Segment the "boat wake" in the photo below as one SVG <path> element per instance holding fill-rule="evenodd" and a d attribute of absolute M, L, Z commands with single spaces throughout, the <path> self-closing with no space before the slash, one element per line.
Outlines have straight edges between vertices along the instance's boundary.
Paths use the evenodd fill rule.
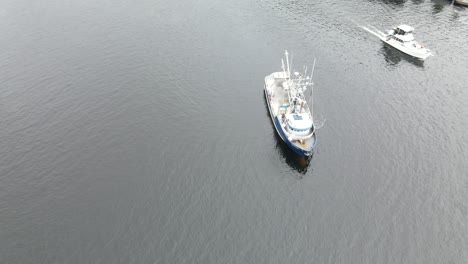
<path fill-rule="evenodd" d="M 377 37 L 382 40 L 385 40 L 386 34 L 376 28 L 372 26 L 368 27 L 364 26 L 359 26 L 363 29 Z"/>
<path fill-rule="evenodd" d="M 321 120 L 315 121 L 314 120 L 314 125 L 316 130 L 317 130 L 323 127 L 325 123 L 326 119 Z"/>
<path fill-rule="evenodd" d="M 365 30 L 375 36 L 382 40 L 388 35 L 379 30 L 375 27 L 370 25 L 363 25 L 351 19 L 349 20 L 358 27 Z"/>

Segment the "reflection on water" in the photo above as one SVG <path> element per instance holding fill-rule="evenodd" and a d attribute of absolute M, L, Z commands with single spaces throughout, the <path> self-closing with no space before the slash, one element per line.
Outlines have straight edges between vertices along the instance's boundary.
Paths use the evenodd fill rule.
<path fill-rule="evenodd" d="M 432 6 L 432 14 L 437 14 L 443 11 L 444 7 L 446 6 L 450 6 L 451 1 L 441 0 L 433 0 L 431 1 L 433 5 Z"/>
<path fill-rule="evenodd" d="M 381 0 L 378 2 L 383 2 L 383 3 L 391 5 L 400 6 L 404 5 L 404 2 L 405 4 L 407 0 Z M 375 1 L 377 0 L 373 0 Z"/>
<path fill-rule="evenodd" d="M 450 17 L 450 21 L 454 21 L 458 20 L 460 15 L 459 14 L 458 12 L 453 12 L 451 16 Z M 455 10 L 456 9 L 461 9 L 465 7 L 453 6 Z"/>
<path fill-rule="evenodd" d="M 424 61 L 413 57 L 402 52 L 386 44 L 383 44 L 383 45 L 379 52 L 383 54 L 387 63 L 387 65 L 391 66 L 392 68 L 397 66 L 402 60 L 406 61 L 418 67 L 424 68 Z"/>
<path fill-rule="evenodd" d="M 432 7 L 432 14 L 437 14 L 441 12 L 444 8 L 444 5 L 439 3 L 434 3 Z"/>
<path fill-rule="evenodd" d="M 275 137 L 277 141 L 276 148 L 278 149 L 278 153 L 283 157 L 286 162 L 291 168 L 304 175 L 307 173 L 310 164 L 314 154 L 314 152 L 312 152 L 311 156 L 307 157 L 303 156 L 300 156 L 290 149 L 286 144 L 279 136 L 275 130 Z"/>
<path fill-rule="evenodd" d="M 445 7 L 450 7 L 455 11 L 462 11 L 466 8 L 462 5 L 458 5 L 460 4 L 454 3 L 452 5 L 452 1 L 440 0 L 432 0 L 432 14 L 434 15 L 439 13 L 443 11 Z M 459 13 L 457 12 L 453 12 L 450 16 L 450 20 L 454 21 L 458 19 L 459 17 Z"/>
<path fill-rule="evenodd" d="M 388 5 L 398 6 L 402 6 L 408 1 L 406 0 L 369 0 L 372 1 L 372 2 L 375 1 L 381 2 Z M 424 3 L 424 0 L 411 0 L 412 3 L 418 5 Z"/>

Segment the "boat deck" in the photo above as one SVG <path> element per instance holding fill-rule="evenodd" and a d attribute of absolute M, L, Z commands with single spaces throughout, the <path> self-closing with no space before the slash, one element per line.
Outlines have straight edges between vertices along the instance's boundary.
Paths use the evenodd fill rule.
<path fill-rule="evenodd" d="M 316 139 L 315 132 L 314 135 L 310 138 L 306 140 L 305 141 L 303 145 L 300 141 L 296 141 L 292 142 L 292 144 L 299 148 L 304 149 L 309 149 L 313 147 Z"/>
<path fill-rule="evenodd" d="M 276 116 L 281 105 L 289 103 L 288 99 L 288 95 L 280 83 L 276 83 L 271 87 L 272 95 L 273 93 L 273 97 L 271 100 L 271 105 L 273 113 Z"/>

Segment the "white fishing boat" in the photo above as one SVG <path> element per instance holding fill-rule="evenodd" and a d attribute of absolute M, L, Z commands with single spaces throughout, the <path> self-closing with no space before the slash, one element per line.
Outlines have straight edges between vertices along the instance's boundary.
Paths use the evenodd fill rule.
<path fill-rule="evenodd" d="M 424 47 L 424 46 L 416 41 L 413 34 L 414 29 L 410 26 L 406 25 L 401 25 L 391 30 L 388 30 L 387 34 L 384 33 L 378 30 L 372 30 L 366 27 L 363 28 L 381 39 L 385 43 L 397 49 L 402 52 L 414 57 L 424 60 L 428 57 L 433 55 L 429 49 Z"/>
<path fill-rule="evenodd" d="M 312 100 L 313 96 L 313 85 L 312 80 L 315 62 L 309 77 L 307 74 L 307 67 L 302 75 L 298 72 L 291 73 L 288 52 L 285 50 L 286 67 L 282 59 L 282 71 L 278 72 L 274 72 L 265 77 L 265 82 L 264 91 L 271 118 L 278 134 L 285 143 L 295 152 L 301 156 L 310 156 L 314 147 L 316 146 L 317 140 L 313 118 Z M 304 93 L 310 87 L 309 99 L 311 103 L 310 108 Z"/>

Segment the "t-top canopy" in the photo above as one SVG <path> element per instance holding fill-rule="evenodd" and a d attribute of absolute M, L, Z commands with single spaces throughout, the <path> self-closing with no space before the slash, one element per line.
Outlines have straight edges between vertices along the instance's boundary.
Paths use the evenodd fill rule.
<path fill-rule="evenodd" d="M 403 24 L 403 25 L 398 26 L 397 29 L 399 29 L 407 33 L 413 31 L 414 29 L 414 28 L 408 25 Z"/>

